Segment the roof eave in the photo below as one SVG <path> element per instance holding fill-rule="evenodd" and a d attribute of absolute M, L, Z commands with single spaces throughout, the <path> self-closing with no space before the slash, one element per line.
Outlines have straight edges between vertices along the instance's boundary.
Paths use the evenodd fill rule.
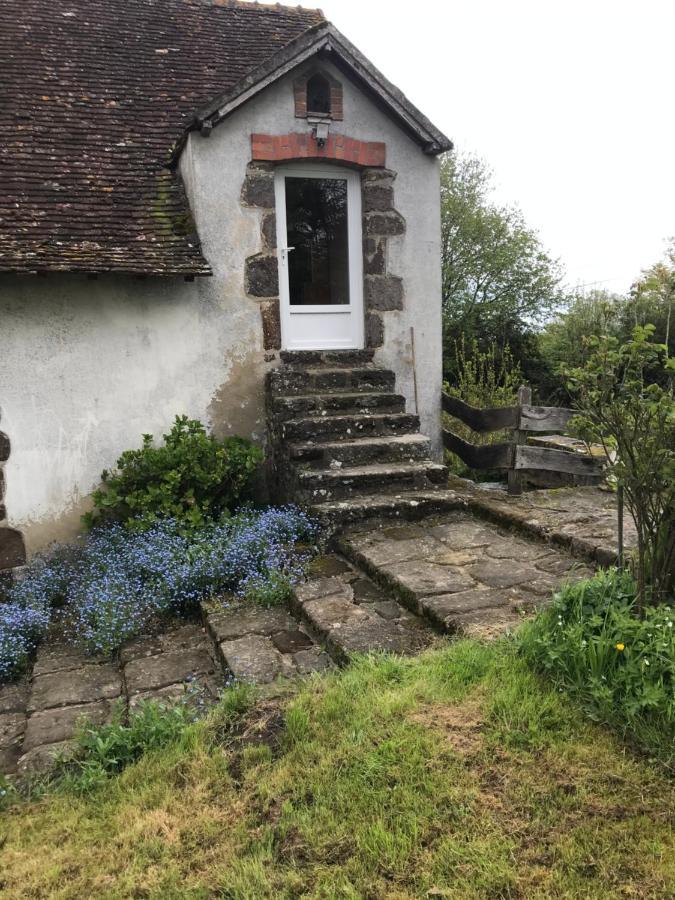
<path fill-rule="evenodd" d="M 453 148 L 452 141 L 438 129 L 352 44 L 330 23 L 326 22 L 308 29 L 284 47 L 263 64 L 247 74 L 234 88 L 197 110 L 182 137 L 177 143 L 172 154 L 171 163 L 175 165 L 184 146 L 189 131 L 198 130 L 208 132 L 251 98 L 308 59 L 322 52 L 331 53 L 338 64 L 345 67 L 367 86 L 394 118 L 404 125 L 426 154 L 437 155 Z"/>

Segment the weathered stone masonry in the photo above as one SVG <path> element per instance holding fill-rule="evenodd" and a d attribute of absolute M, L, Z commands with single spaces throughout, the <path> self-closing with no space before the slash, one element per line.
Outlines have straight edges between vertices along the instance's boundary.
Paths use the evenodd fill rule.
<path fill-rule="evenodd" d="M 4 470 L 5 464 L 10 454 L 10 442 L 8 436 L 0 430 L 0 572 L 6 571 L 24 565 L 26 560 L 25 546 L 22 534 L 18 531 L 8 526 L 6 508 L 4 503 L 5 489 L 5 474 Z"/>
<path fill-rule="evenodd" d="M 387 247 L 389 238 L 406 233 L 406 222 L 394 206 L 394 184 L 396 173 L 385 168 L 385 144 L 362 142 L 340 135 L 332 135 L 326 147 L 319 147 L 307 134 L 271 135 L 253 134 L 252 139 L 253 160 L 249 163 L 241 194 L 241 203 L 261 210 L 261 252 L 246 258 L 245 287 L 248 295 L 260 301 L 264 347 L 268 351 L 280 350 L 281 342 L 274 181 L 274 162 L 312 158 L 359 164 L 362 177 L 362 194 L 365 328 L 366 346 L 373 349 L 382 346 L 384 339 L 384 313 L 403 309 L 404 287 L 402 279 L 387 270 Z"/>

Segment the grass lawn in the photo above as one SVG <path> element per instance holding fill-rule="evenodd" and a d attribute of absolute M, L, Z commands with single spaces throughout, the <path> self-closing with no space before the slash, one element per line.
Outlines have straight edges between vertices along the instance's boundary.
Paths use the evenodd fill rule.
<path fill-rule="evenodd" d="M 462 640 L 409 660 L 382 657 L 361 659 L 346 671 L 307 682 L 289 697 L 259 700 L 236 694 L 205 722 L 190 726 L 177 744 L 143 758 L 101 789 L 82 797 L 63 791 L 12 807 L 2 815 L 0 882 L 3 897 L 300 898 L 402 898 L 675 897 L 675 782 L 662 770 L 629 752 L 610 733 L 583 720 L 565 699 L 533 676 L 508 642 L 490 646 Z"/>

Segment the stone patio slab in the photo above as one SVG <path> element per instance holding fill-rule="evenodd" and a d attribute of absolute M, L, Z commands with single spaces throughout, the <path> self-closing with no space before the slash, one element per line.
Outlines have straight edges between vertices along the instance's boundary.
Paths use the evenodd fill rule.
<path fill-rule="evenodd" d="M 321 577 L 312 579 L 304 583 L 297 585 L 295 589 L 295 595 L 299 603 L 303 604 L 316 599 L 333 596 L 342 598 L 350 602 L 353 597 L 353 588 L 345 579 L 338 577 L 331 577 L 329 578 Z"/>
<path fill-rule="evenodd" d="M 29 694 L 29 685 L 25 679 L 15 683 L 11 683 L 0 686 L 0 714 L 11 712 L 25 711 L 28 702 Z"/>
<path fill-rule="evenodd" d="M 155 690 L 172 684 L 190 681 L 200 675 L 212 674 L 215 670 L 214 659 L 203 649 L 185 649 L 165 653 L 152 657 L 144 657 L 133 660 L 124 667 L 124 675 L 128 694 L 130 695 L 144 691 Z"/>
<path fill-rule="evenodd" d="M 428 557 L 443 550 L 443 545 L 432 536 L 428 535 L 424 537 L 406 540 L 398 539 L 387 539 L 377 532 L 372 539 L 360 535 L 356 538 L 351 538 L 351 542 L 358 557 L 370 565 L 379 567 L 388 565 L 397 562 Z"/>
<path fill-rule="evenodd" d="M 217 642 L 234 639 L 249 634 L 269 635 L 282 631 L 292 629 L 294 625 L 294 621 L 286 609 L 281 607 L 267 609 L 259 606 L 219 608 L 212 605 L 205 608 L 209 630 Z"/>
<path fill-rule="evenodd" d="M 14 771 L 17 761 L 22 751 L 22 745 L 26 722 L 26 715 L 21 712 L 9 712 L 0 714 L 0 773 L 7 774 Z"/>
<path fill-rule="evenodd" d="M 243 637 L 221 643 L 220 647 L 224 661 L 237 680 L 245 682 L 260 684 L 269 683 L 282 674 L 290 674 L 290 667 L 284 663 L 282 655 L 273 645 L 270 638 L 260 635 L 250 634 Z"/>
<path fill-rule="evenodd" d="M 62 756 L 67 759 L 75 749 L 74 741 L 63 741 L 36 747 L 21 756 L 17 764 L 17 773 L 21 776 L 44 773 L 52 767 L 56 758 Z"/>
<path fill-rule="evenodd" d="M 82 720 L 94 725 L 101 724 L 109 720 L 112 714 L 112 703 L 104 700 L 92 703 L 39 711 L 30 716 L 27 722 L 23 748 L 25 752 L 42 745 L 69 740 Z"/>
<path fill-rule="evenodd" d="M 33 681 L 28 707 L 29 712 L 51 708 L 86 703 L 104 699 L 112 700 L 120 696 L 122 685 L 119 671 L 111 664 L 95 664 L 36 677 Z"/>
<path fill-rule="evenodd" d="M 515 586 L 528 581 L 532 581 L 539 577 L 540 573 L 531 566 L 523 566 L 512 560 L 497 560 L 483 559 L 477 564 L 467 569 L 468 574 L 478 582 L 494 588 L 506 588 Z"/>
<path fill-rule="evenodd" d="M 424 560 L 414 560 L 394 564 L 386 567 L 383 571 L 397 587 L 402 588 L 406 595 L 416 600 L 424 596 L 457 592 L 467 590 L 475 587 L 475 581 L 462 569 L 430 563 Z"/>
<path fill-rule="evenodd" d="M 315 646 L 314 647 L 299 651 L 293 655 L 293 660 L 299 675 L 307 675 L 316 672 L 326 671 L 334 668 L 334 663 L 328 654 L 323 650 Z"/>
<path fill-rule="evenodd" d="M 302 631 L 297 629 L 293 630 L 288 630 L 276 633 L 271 638 L 273 645 L 283 654 L 293 654 L 299 651 L 312 647 L 313 643 L 312 639 Z"/>
<path fill-rule="evenodd" d="M 140 636 L 126 644 L 120 651 L 119 658 L 123 665 L 135 659 L 151 656 L 155 656 L 165 652 L 195 649 L 206 649 L 210 644 L 204 628 L 196 623 L 187 623 L 182 626 L 170 629 L 157 635 L 148 635 Z"/>
<path fill-rule="evenodd" d="M 371 616 L 359 606 L 347 600 L 337 597 L 330 597 L 310 601 L 304 605 L 303 611 L 311 625 L 322 635 L 326 634 L 336 627 L 354 622 L 362 624 L 371 620 Z"/>
<path fill-rule="evenodd" d="M 34 678 L 44 675 L 90 665 L 98 661 L 66 644 L 42 646 L 38 651 L 32 674 Z"/>

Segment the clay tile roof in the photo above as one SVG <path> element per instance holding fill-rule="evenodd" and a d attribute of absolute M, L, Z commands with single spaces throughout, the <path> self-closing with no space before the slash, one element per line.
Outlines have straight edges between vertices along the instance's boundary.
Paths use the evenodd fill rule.
<path fill-rule="evenodd" d="M 210 268 L 201 254 L 180 177 L 166 166 L 174 144 L 180 139 L 195 110 L 237 83 L 243 76 L 308 29 L 324 21 L 321 11 L 223 0 L 0 0 L 0 272 L 50 271 L 119 272 L 146 274 L 209 274 Z"/>

